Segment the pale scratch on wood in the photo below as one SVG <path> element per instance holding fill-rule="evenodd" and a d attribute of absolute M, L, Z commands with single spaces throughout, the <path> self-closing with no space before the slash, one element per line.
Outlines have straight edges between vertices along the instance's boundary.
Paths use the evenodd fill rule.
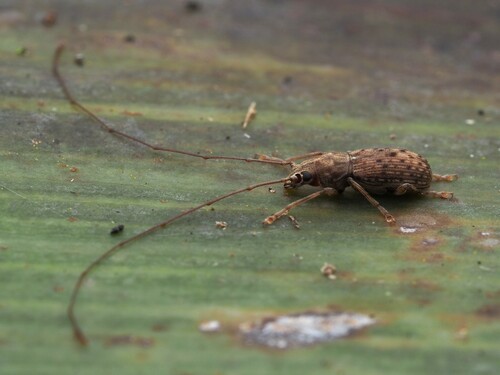
<path fill-rule="evenodd" d="M 12 190 L 5 186 L 0 184 L 0 188 L 4 189 L 24 199 L 28 199 L 28 198 L 18 193 L 13 190 Z"/>

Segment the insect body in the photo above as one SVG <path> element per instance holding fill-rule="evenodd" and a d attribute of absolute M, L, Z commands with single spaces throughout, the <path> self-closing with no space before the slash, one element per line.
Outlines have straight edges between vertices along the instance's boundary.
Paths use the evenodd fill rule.
<path fill-rule="evenodd" d="M 312 157 L 299 164 L 292 164 L 292 171 L 289 175 L 284 185 L 285 189 L 293 189 L 306 184 L 321 187 L 321 190 L 291 204 L 264 220 L 264 224 L 271 224 L 279 218 L 287 214 L 291 209 L 324 193 L 330 195 L 341 194 L 347 187 L 351 187 L 360 193 L 375 207 L 383 214 L 387 222 L 394 223 L 395 219 L 369 194 L 387 194 L 402 195 L 409 192 L 446 199 L 452 198 L 453 194 L 449 192 L 437 192 L 428 190 L 432 181 L 453 181 L 458 176 L 454 175 L 437 175 L 432 173 L 429 163 L 421 155 L 405 149 L 391 148 L 373 148 L 346 152 L 312 153 L 303 157 Z M 261 155 L 262 160 L 268 158 Z"/>
<path fill-rule="evenodd" d="M 395 223 L 394 217 L 369 194 L 389 194 L 402 195 L 409 192 L 446 199 L 452 198 L 453 194 L 448 192 L 437 192 L 428 190 L 432 181 L 453 181 L 457 175 L 438 175 L 432 174 L 429 164 L 422 156 L 404 149 L 380 148 L 358 150 L 350 152 L 315 152 L 286 159 L 259 155 L 253 158 L 206 155 L 154 145 L 108 126 L 103 120 L 77 101 L 72 95 L 59 71 L 59 61 L 64 47 L 60 44 L 55 51 L 52 68 L 53 73 L 69 103 L 87 115 L 105 131 L 133 142 L 140 144 L 153 150 L 180 154 L 204 159 L 229 160 L 270 164 L 288 167 L 292 169 L 287 177 L 276 180 L 257 183 L 219 196 L 177 214 L 131 237 L 120 242 L 102 254 L 83 270 L 74 287 L 68 307 L 68 316 L 73 329 L 74 336 L 81 345 L 86 345 L 88 341 L 78 323 L 74 310 L 77 298 L 84 282 L 92 270 L 125 246 L 169 225 L 185 216 L 229 197 L 261 187 L 283 182 L 285 189 L 294 189 L 306 184 L 319 187 L 319 190 L 293 202 L 264 220 L 264 224 L 271 224 L 278 219 L 288 214 L 290 210 L 322 195 L 339 195 L 349 186 L 361 194 L 382 213 L 388 223 Z M 295 160 L 304 160 L 298 164 Z"/>
<path fill-rule="evenodd" d="M 416 191 L 422 191 L 430 187 L 432 175 L 428 162 L 421 156 L 405 149 L 376 148 L 372 149 L 365 149 L 348 152 L 329 152 L 306 161 L 295 167 L 289 178 L 293 180 L 297 179 L 301 184 L 296 183 L 289 187 L 296 187 L 302 184 L 309 184 L 313 186 L 330 187 L 340 192 L 350 185 L 347 178 L 351 177 L 370 193 L 378 194 L 393 193 L 403 184 L 410 184 L 415 187 Z M 307 179 L 301 178 L 306 173 Z"/>

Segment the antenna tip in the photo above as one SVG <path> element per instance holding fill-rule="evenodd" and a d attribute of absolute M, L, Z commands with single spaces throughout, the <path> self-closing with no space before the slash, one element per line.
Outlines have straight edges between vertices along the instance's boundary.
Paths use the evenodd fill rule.
<path fill-rule="evenodd" d="M 73 333 L 74 335 L 75 340 L 83 347 L 87 347 L 89 343 L 88 339 L 86 337 L 80 329 L 74 329 Z"/>

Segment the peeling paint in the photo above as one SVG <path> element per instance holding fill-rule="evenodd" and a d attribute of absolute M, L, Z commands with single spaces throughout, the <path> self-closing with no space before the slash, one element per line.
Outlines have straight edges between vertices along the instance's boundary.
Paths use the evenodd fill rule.
<path fill-rule="evenodd" d="M 353 333 L 376 323 L 375 319 L 371 316 L 359 313 L 340 312 L 324 313 L 307 312 L 290 315 L 283 315 L 264 319 L 260 321 L 243 323 L 239 325 L 239 331 L 242 336 L 245 343 L 264 346 L 279 349 L 285 349 L 293 347 L 307 346 L 336 340 L 350 335 Z"/>

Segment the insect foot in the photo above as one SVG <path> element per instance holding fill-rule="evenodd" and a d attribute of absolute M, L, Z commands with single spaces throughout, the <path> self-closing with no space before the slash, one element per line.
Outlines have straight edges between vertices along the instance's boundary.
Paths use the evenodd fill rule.
<path fill-rule="evenodd" d="M 391 225 L 396 223 L 396 219 L 390 214 L 385 214 L 385 219 L 388 224 L 392 224 Z"/>
<path fill-rule="evenodd" d="M 444 182 L 452 182 L 458 179 L 458 175 L 456 174 L 449 174 L 443 175 L 433 174 L 432 177 L 432 181 L 437 182 L 443 181 Z"/>
<path fill-rule="evenodd" d="M 270 225 L 272 224 L 279 218 L 276 214 L 272 215 L 271 215 L 264 219 L 262 223 L 266 225 Z M 283 213 L 280 217 L 286 215 L 286 213 Z"/>
<path fill-rule="evenodd" d="M 273 223 L 280 218 L 284 216 L 288 215 L 289 211 L 294 208 L 300 205 L 318 197 L 323 194 L 330 196 L 336 195 L 339 193 L 335 189 L 327 187 L 313 193 L 291 203 L 286 206 L 272 215 L 268 216 L 267 218 L 263 220 L 263 224 L 268 225 Z M 285 182 L 285 185 L 290 182 L 288 178 Z"/>
<path fill-rule="evenodd" d="M 436 192 L 438 191 L 428 191 L 424 193 L 422 193 L 426 196 L 434 198 L 438 198 L 446 200 L 452 200 L 454 196 L 454 193 L 452 192 L 442 191 Z"/>

